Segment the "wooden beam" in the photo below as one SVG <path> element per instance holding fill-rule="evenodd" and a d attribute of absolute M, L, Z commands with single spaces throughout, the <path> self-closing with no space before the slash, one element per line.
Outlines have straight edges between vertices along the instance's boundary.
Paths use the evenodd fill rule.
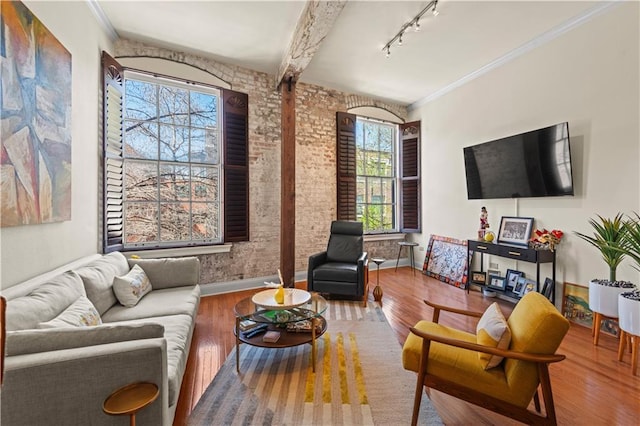
<path fill-rule="evenodd" d="M 294 287 L 295 265 L 295 165 L 296 161 L 295 150 L 296 146 L 295 133 L 295 91 L 296 83 L 291 76 L 290 79 L 281 85 L 281 134 L 282 138 L 281 147 L 281 228 L 280 251 L 280 268 L 285 286 Z"/>
<path fill-rule="evenodd" d="M 275 84 L 277 88 L 282 83 L 287 83 L 291 77 L 296 82 L 301 73 L 308 65 L 320 46 L 325 37 L 329 32 L 346 3 L 346 0 L 324 1 L 309 0 L 298 21 L 294 35 L 284 56 L 275 78 Z"/>

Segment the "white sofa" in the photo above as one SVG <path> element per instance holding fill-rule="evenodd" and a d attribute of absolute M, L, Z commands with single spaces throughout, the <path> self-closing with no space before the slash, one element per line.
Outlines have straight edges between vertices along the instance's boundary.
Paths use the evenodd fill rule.
<path fill-rule="evenodd" d="M 139 424 L 172 425 L 200 302 L 199 273 L 199 260 L 194 257 L 166 259 L 127 259 L 119 251 L 105 255 L 53 277 L 33 280 L 7 288 L 1 292 L 7 298 L 5 378 L 1 393 L 1 425 L 106 425 L 123 424 L 129 420 L 104 414 L 102 410 L 103 401 L 115 390 L 130 383 L 145 381 L 157 384 L 160 390 L 159 398 L 136 415 Z M 153 288 L 133 307 L 125 307 L 118 302 L 113 290 L 113 277 L 126 275 L 136 263 L 143 269 Z M 83 296 L 90 300 L 103 323 L 95 326 L 40 328 L 55 323 L 63 312 Z"/>

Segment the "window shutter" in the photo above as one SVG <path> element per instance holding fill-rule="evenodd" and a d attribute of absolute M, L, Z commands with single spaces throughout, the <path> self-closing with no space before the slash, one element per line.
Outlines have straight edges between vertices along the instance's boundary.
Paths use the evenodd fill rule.
<path fill-rule="evenodd" d="M 421 232 L 420 171 L 421 171 L 420 162 L 420 121 L 416 121 L 400 125 L 400 159 L 401 171 L 400 169 L 401 198 L 400 202 L 401 208 L 401 221 L 400 228 L 401 232 L 410 233 L 414 233 Z"/>
<path fill-rule="evenodd" d="M 123 249 L 123 112 L 124 74 L 122 66 L 113 58 L 105 52 L 102 52 L 103 84 L 103 207 L 103 247 L 104 253 Z"/>
<path fill-rule="evenodd" d="M 337 168 L 337 220 L 356 220 L 356 196 L 357 192 L 356 157 L 356 115 L 340 112 L 336 112 L 336 132 L 337 156 L 336 160 Z"/>
<path fill-rule="evenodd" d="M 249 241 L 249 178 L 248 155 L 248 95 L 230 90 L 222 89 L 223 109 L 224 169 L 224 223 L 225 229 L 224 236 L 225 242 Z"/>

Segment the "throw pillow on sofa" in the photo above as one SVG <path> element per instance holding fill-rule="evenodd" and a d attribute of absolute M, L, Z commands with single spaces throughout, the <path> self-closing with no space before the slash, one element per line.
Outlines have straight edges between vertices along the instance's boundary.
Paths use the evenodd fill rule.
<path fill-rule="evenodd" d="M 133 307 L 139 302 L 141 298 L 152 290 L 152 285 L 143 269 L 139 265 L 134 265 L 132 269 L 124 276 L 120 277 L 116 276 L 113 282 L 113 290 L 119 302 L 126 307 Z"/>
<path fill-rule="evenodd" d="M 482 345 L 500 349 L 507 349 L 511 341 L 511 333 L 506 320 L 500 309 L 498 304 L 495 302 L 489 306 L 480 319 L 476 329 L 477 343 Z M 478 354 L 481 364 L 485 370 L 498 366 L 503 359 L 503 357 L 480 352 Z"/>
<path fill-rule="evenodd" d="M 100 316 L 95 307 L 87 297 L 81 296 L 58 316 L 50 321 L 40 323 L 37 328 L 53 328 L 76 327 L 96 326 L 102 324 Z"/>

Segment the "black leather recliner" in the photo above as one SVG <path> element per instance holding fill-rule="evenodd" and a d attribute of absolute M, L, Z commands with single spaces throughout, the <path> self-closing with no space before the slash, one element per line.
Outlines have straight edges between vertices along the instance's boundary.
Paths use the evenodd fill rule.
<path fill-rule="evenodd" d="M 367 293 L 367 253 L 363 251 L 363 227 L 361 222 L 341 221 L 333 221 L 331 225 L 331 234 L 326 251 L 309 256 L 307 286 L 309 291 L 340 295 L 362 297 L 366 307 Z"/>

